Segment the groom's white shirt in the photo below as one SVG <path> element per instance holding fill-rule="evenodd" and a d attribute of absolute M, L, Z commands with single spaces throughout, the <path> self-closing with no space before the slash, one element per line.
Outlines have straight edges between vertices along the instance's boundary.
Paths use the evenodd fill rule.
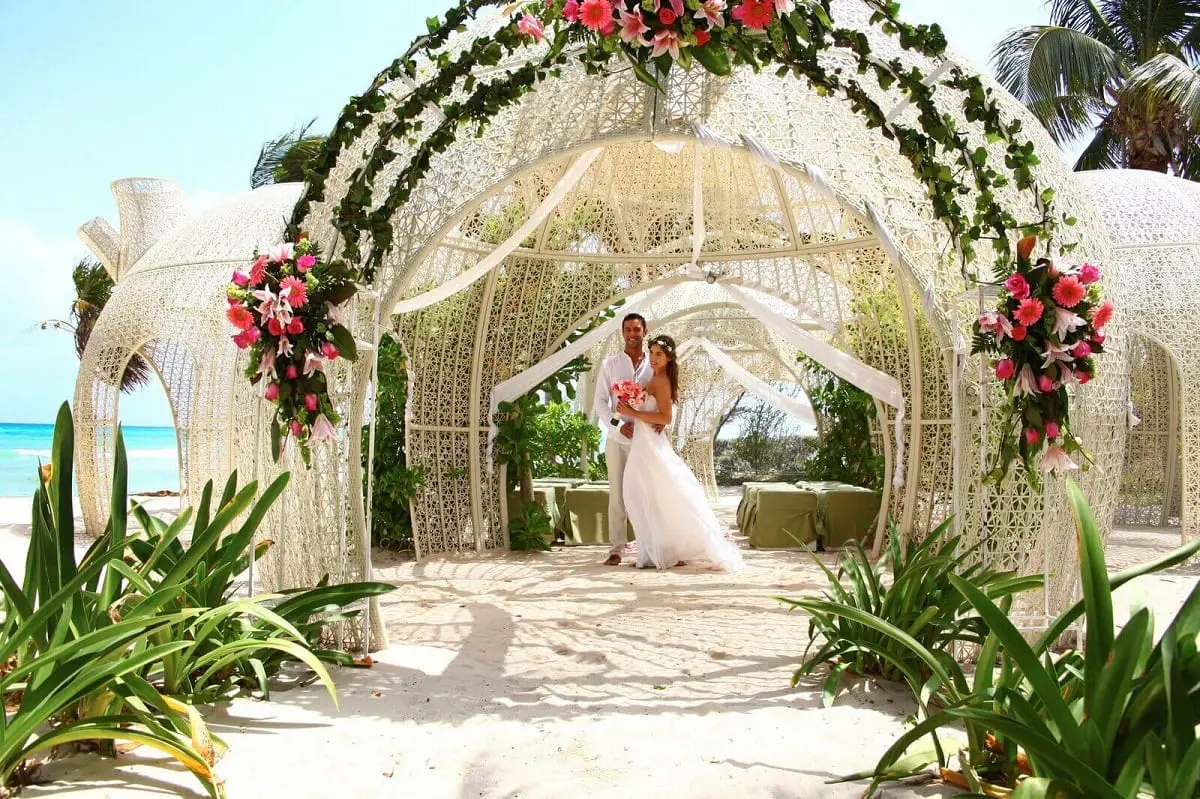
<path fill-rule="evenodd" d="M 599 425 L 608 430 L 608 440 L 614 440 L 627 447 L 631 441 L 610 424 L 618 402 L 612 389 L 613 385 L 624 380 L 633 380 L 644 388 L 649 384 L 653 376 L 653 372 L 649 362 L 648 353 L 644 351 L 640 362 L 636 370 L 629 355 L 622 351 L 604 359 L 600 367 L 595 395 L 593 411 Z M 632 421 L 628 417 L 621 416 L 626 421 Z"/>

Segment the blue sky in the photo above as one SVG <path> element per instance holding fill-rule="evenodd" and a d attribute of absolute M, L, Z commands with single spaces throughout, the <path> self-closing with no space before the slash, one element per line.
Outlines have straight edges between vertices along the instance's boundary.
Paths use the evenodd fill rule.
<path fill-rule="evenodd" d="M 0 317 L 0 372 L 8 383 L 0 397 L 0 422 L 51 422 L 59 403 L 72 397 L 78 363 L 68 334 L 35 330 L 38 320 L 66 316 L 73 295 L 69 270 L 87 251 L 75 236 L 76 227 L 96 215 L 117 222 L 109 185 L 115 178 L 142 175 L 177 179 L 199 208 L 248 188 L 249 172 L 261 143 L 316 116 L 315 130 L 326 131 L 349 96 L 357 93 L 424 29 L 424 18 L 449 6 L 439 0 L 288 0 L 190 3 L 132 0 L 106 3 L 50 0 L 39 3 L 0 2 L 0 189 L 0 284 L 8 307 Z M 902 15 L 913 21 L 941 23 L 954 50 L 984 69 L 992 46 L 1011 28 L 1046 21 L 1044 0 L 1010 0 L 998 4 L 949 0 L 902 0 Z M 165 396 L 157 385 L 121 400 L 121 417 L 126 424 L 171 424 Z"/>

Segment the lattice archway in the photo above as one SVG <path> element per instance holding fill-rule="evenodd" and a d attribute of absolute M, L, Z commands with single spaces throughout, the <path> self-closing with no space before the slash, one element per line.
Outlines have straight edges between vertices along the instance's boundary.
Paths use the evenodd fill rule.
<path fill-rule="evenodd" d="M 720 209 L 762 207 L 761 198 L 820 190 L 847 219 L 868 220 L 860 234 L 888 233 L 853 255 L 862 263 L 876 257 L 881 265 L 851 271 L 846 278 L 856 293 L 897 297 L 896 312 L 860 316 L 915 330 L 892 361 L 920 365 L 904 379 L 910 415 L 905 449 L 916 473 L 897 500 L 910 530 L 919 530 L 956 510 L 966 536 L 988 535 L 993 562 L 1032 571 L 1066 556 L 1074 544 L 1060 483 L 1035 496 L 1014 483 L 1001 491 L 978 486 L 982 426 L 978 361 L 964 355 L 966 326 L 979 310 L 973 294 L 964 296 L 961 271 L 947 230 L 930 209 L 927 190 L 901 156 L 841 100 L 820 96 L 802 81 L 738 68 L 727 78 L 675 71 L 660 94 L 623 72 L 591 74 L 573 62 L 550 84 L 497 112 L 480 138 L 459 138 L 438 149 L 402 204 L 388 216 L 392 246 L 373 273 L 372 292 L 359 303 L 355 334 L 369 342 L 375 315 L 467 271 L 528 213 L 577 157 L 593 147 L 605 149 L 580 186 L 600 186 L 555 219 L 566 244 L 544 227 L 487 277 L 450 299 L 395 320 L 394 327 L 411 349 L 417 380 L 408 439 L 416 461 L 436 465 L 429 492 L 414 505 L 414 528 L 433 530 L 430 551 L 493 548 L 501 542 L 487 467 L 486 388 L 534 363 L 545 330 L 563 334 L 570 319 L 626 290 L 688 272 L 694 125 L 705 127 L 701 172 L 708 184 L 727 186 Z M 1101 376 L 1077 396 L 1076 425 L 1100 467 L 1080 479 L 1100 518 L 1109 523 L 1117 495 L 1114 480 L 1098 476 L 1119 470 L 1124 445 L 1126 386 L 1124 333 L 1119 319 L 1111 326 Z M 717 234 L 706 241 L 701 261 L 725 260 L 729 274 L 796 294 L 804 289 L 788 270 L 797 260 L 761 244 L 797 230 L 784 211 L 761 214 L 759 225 L 733 224 L 705 208 L 705 226 Z M 336 252 L 335 210 L 379 141 L 379 124 L 390 119 L 414 86 L 405 78 L 386 85 L 381 109 L 356 109 L 353 123 L 363 136 L 330 167 L 299 225 Z M 1039 185 L 1055 187 L 1057 206 L 1079 220 L 1060 237 L 1103 265 L 1109 261 L 1108 241 L 1093 205 L 1063 161 L 1045 157 L 1034 170 Z M 902 48 L 868 22 L 873 9 L 858 0 L 832 3 L 836 24 L 863 31 L 875 56 L 932 74 L 940 64 Z M 385 198 L 440 115 L 429 106 L 422 130 L 388 143 L 388 163 L 370 172 L 372 197 Z M 957 91 L 938 86 L 938 110 L 954 118 L 973 146 L 989 148 L 1002 161 L 1002 146 L 988 141 L 979 126 L 966 120 Z M 1021 122 L 1039 152 L 1054 153 L 1054 145 L 1019 103 L 1001 95 L 1002 113 Z M 497 17 L 478 21 L 444 47 L 450 59 L 504 23 Z M 862 87 L 876 103 L 903 120 L 916 115 L 899 91 Z M 1010 184 L 997 190 L 998 199 L 1018 217 L 1036 214 L 1029 196 Z M 495 66 L 477 67 L 472 82 L 523 66 L 539 52 L 534 46 Z M 351 412 L 350 429 L 363 421 L 364 380 L 338 394 Z M 765 159 L 733 170 L 744 136 Z M 854 59 L 831 50 L 820 56 L 829 68 L 854 71 Z M 1075 590 L 1068 580 L 1057 580 L 1047 607 L 1058 607 Z M 860 333 L 896 346 L 875 320 Z M 357 442 L 350 440 L 349 483 L 358 480 Z M 522 303 L 541 304 L 538 312 L 522 327 Z M 817 254 L 823 245 L 843 243 L 791 238 Z M 418 80 L 426 80 L 437 68 L 418 58 Z M 632 168 L 604 173 L 604 163 L 624 159 Z M 983 255 L 973 266 L 985 278 L 991 272 Z M 1107 288 L 1118 293 L 1120 275 L 1108 273 Z M 656 165 L 670 155 L 678 160 L 664 173 Z M 894 283 L 879 280 L 894 263 Z"/>
<path fill-rule="evenodd" d="M 1169 350 L 1151 339 L 1133 334 L 1130 347 L 1131 427 L 1128 435 L 1122 478 L 1120 498 L 1115 518 L 1116 525 L 1162 526 L 1180 526 L 1182 454 L 1180 444 L 1180 374 Z"/>
<path fill-rule="evenodd" d="M 1125 291 L 1120 304 L 1126 307 L 1129 331 L 1137 337 L 1131 351 L 1132 391 L 1150 390 L 1154 398 L 1153 407 L 1141 407 L 1146 431 L 1133 427 L 1133 444 L 1125 462 L 1138 475 L 1146 459 L 1138 459 L 1147 436 L 1161 430 L 1168 449 L 1160 464 L 1167 479 L 1163 489 L 1172 488 L 1167 519 L 1175 512 L 1174 492 L 1181 496 L 1177 509 L 1184 541 L 1200 537 L 1200 334 L 1196 311 L 1200 298 L 1200 238 L 1200 185 L 1158 173 L 1133 170 L 1108 170 L 1081 173 L 1080 180 L 1093 197 L 1111 233 L 1115 264 L 1124 274 Z M 1169 448 L 1176 440 L 1179 461 L 1177 467 Z M 1143 503 L 1144 497 L 1128 496 L 1128 505 Z M 1172 405 L 1178 412 L 1177 422 L 1171 420 Z M 1122 508 L 1121 517 L 1134 512 Z M 1137 403 L 1141 398 L 1135 394 L 1129 398 Z M 1168 432 L 1177 425 L 1178 434 Z"/>

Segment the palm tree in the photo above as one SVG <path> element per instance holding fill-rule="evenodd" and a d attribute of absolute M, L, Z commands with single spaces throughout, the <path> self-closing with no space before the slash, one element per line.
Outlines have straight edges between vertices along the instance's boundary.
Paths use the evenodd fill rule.
<path fill-rule="evenodd" d="M 992 55 L 999 82 L 1030 108 L 1060 146 L 1089 133 L 1093 137 L 1074 166 L 1078 170 L 1128 167 L 1192 176 L 1200 146 L 1200 79 L 1195 70 L 1200 58 L 1200 0 L 1050 0 L 1050 24 L 1018 28 L 998 44 Z"/>
<path fill-rule="evenodd" d="M 267 142 L 262 146 L 251 176 L 251 189 L 275 183 L 302 182 L 306 180 L 306 173 L 320 152 L 327 137 L 307 134 L 316 120 L 312 120 L 303 126 Z"/>
<path fill-rule="evenodd" d="M 76 291 L 76 299 L 70 308 L 69 321 L 59 320 L 48 320 L 41 323 L 42 329 L 61 329 L 73 333 L 77 357 L 82 357 L 96 321 L 112 294 L 114 283 L 103 265 L 88 256 L 79 261 L 73 269 L 72 276 Z M 151 372 L 149 364 L 139 355 L 135 354 L 127 364 L 121 379 L 120 391 L 128 393 L 149 384 Z"/>

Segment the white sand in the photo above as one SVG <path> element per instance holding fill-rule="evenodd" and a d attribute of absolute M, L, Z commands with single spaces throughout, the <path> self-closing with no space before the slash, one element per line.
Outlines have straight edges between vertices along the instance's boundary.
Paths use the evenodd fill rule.
<path fill-rule="evenodd" d="M 848 797 L 861 795 L 866 783 L 831 786 L 825 780 L 870 767 L 896 736 L 911 705 L 902 689 L 859 684 L 832 709 L 822 709 L 816 681 L 791 690 L 788 680 L 807 642 L 807 619 L 784 611 L 771 597 L 816 592 L 824 580 L 802 554 L 748 552 L 748 570 L 733 576 L 683 569 L 663 573 L 600 567 L 605 550 L 591 548 L 532 555 L 429 559 L 416 564 L 379 554 L 377 577 L 402 585 L 383 602 L 392 644 L 372 669 L 338 672 L 340 711 L 318 685 L 275 692 L 271 703 L 240 699 L 209 713 L 210 722 L 231 748 L 218 767 L 231 797 L 411 796 L 426 797 Z M 179 768 L 141 753 L 114 761 L 83 755 L 52 763 L 44 770 L 48 783 L 29 789 L 24 795 L 79 798 L 203 795 L 194 780 Z M 1144 581 L 1144 590 L 1164 607 L 1177 604 L 1196 581 L 1195 571 Z M 1178 539 L 1156 532 L 1113 541 L 1121 558 L 1170 548 Z M 935 786 L 885 788 L 887 797 L 937 796 L 954 792 Z M 0 523 L 0 550 L 6 561 L 21 529 Z M 4 520 L 13 508 L 0 500 Z"/>

